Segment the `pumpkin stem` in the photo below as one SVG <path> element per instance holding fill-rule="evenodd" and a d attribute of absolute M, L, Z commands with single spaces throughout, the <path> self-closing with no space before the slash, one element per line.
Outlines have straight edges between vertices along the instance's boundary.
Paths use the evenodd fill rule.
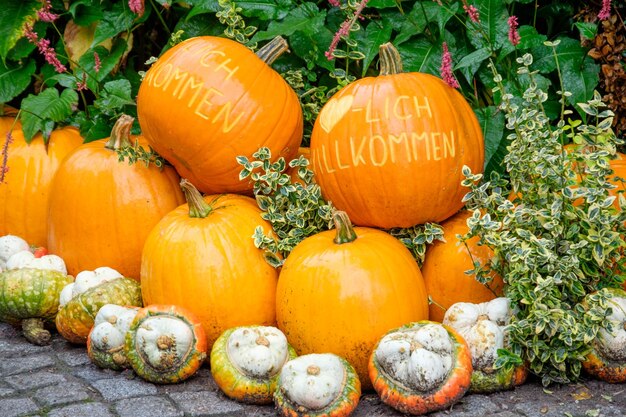
<path fill-rule="evenodd" d="M 379 47 L 379 59 L 380 75 L 391 75 L 398 74 L 403 72 L 403 66 L 402 61 L 400 55 L 398 51 L 390 42 L 383 44 Z"/>
<path fill-rule="evenodd" d="M 25 337 L 29 342 L 39 346 L 49 345 L 51 340 L 51 336 L 50 332 L 44 329 L 44 321 L 40 318 L 29 318 L 22 321 L 22 327 L 23 333 Z"/>
<path fill-rule="evenodd" d="M 349 243 L 356 240 L 357 236 L 351 224 L 351 222 L 347 214 L 343 211 L 338 210 L 333 212 L 332 217 L 337 233 L 334 241 L 336 244 L 340 244 Z"/>
<path fill-rule="evenodd" d="M 284 52 L 288 50 L 288 45 L 285 39 L 281 36 L 277 36 L 257 51 L 256 55 L 268 65 L 272 65 L 276 59 L 278 59 Z"/>
<path fill-rule="evenodd" d="M 105 148 L 113 150 L 116 150 L 131 146 L 130 133 L 134 119 L 133 117 L 125 114 L 123 114 L 116 122 L 112 129 L 111 133 L 110 138 L 105 145 Z"/>
<path fill-rule="evenodd" d="M 181 179 L 180 186 L 183 192 L 189 207 L 189 216 L 197 218 L 205 218 L 212 212 L 212 208 L 204 199 L 201 194 L 189 181 L 185 179 Z"/>

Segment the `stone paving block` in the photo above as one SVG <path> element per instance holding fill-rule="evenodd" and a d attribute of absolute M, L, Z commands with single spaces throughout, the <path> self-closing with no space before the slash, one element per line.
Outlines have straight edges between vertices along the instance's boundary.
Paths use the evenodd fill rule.
<path fill-rule="evenodd" d="M 29 398 L 13 398 L 11 399 L 4 399 L 0 400 L 0 416 L 5 417 L 13 417 L 22 416 L 27 414 L 31 414 L 39 410 L 39 406 L 33 401 Z"/>
<path fill-rule="evenodd" d="M 159 393 L 168 394 L 172 392 L 206 391 L 218 392 L 219 388 L 213 379 L 209 369 L 201 368 L 193 376 L 182 382 L 175 384 L 164 385 L 159 387 Z"/>
<path fill-rule="evenodd" d="M 111 378 L 115 378 L 120 376 L 120 372 L 108 369 L 104 369 L 100 368 L 92 364 L 88 364 L 90 365 L 81 366 L 71 369 L 72 374 L 75 376 L 90 382 Z"/>
<path fill-rule="evenodd" d="M 146 397 L 142 397 L 126 399 L 118 401 L 115 405 L 115 408 L 120 417 L 184 417 L 184 412 L 176 408 L 170 401 L 165 398 L 156 396 L 148 396 Z"/>
<path fill-rule="evenodd" d="M 246 417 L 247 415 L 243 407 L 235 401 L 228 399 L 224 396 L 214 392 L 203 391 L 205 392 L 188 392 L 170 393 L 169 395 L 180 408 L 185 412 L 185 416 L 196 417 Z"/>
<path fill-rule="evenodd" d="M 54 352 L 51 346 L 38 346 L 28 343 L 24 338 L 20 336 L 20 339 L 8 340 L 2 340 L 0 337 L 0 358 L 8 358 L 29 355 Z"/>
<path fill-rule="evenodd" d="M 107 401 L 114 401 L 134 397 L 157 394 L 157 389 L 155 385 L 138 379 L 129 380 L 124 377 L 116 377 L 118 378 L 104 379 L 93 382 L 91 384 L 103 397 Z"/>
<path fill-rule="evenodd" d="M 4 387 L 0 387 L 0 398 L 12 395 L 16 392 L 14 389 Z"/>
<path fill-rule="evenodd" d="M 391 407 L 383 403 L 377 395 L 371 394 L 367 394 L 362 396 L 360 401 L 357 407 L 351 416 L 352 417 L 370 417 L 374 416 L 379 417 L 397 417 L 402 415 L 396 411 Z"/>
<path fill-rule="evenodd" d="M 0 361 L 0 376 L 8 376 L 52 366 L 56 363 L 55 362 L 52 356 L 48 354 L 38 354 L 22 357 L 16 357 L 6 361 Z"/>
<path fill-rule="evenodd" d="M 15 375 L 5 378 L 6 382 L 15 389 L 22 390 L 44 387 L 44 386 L 61 383 L 66 381 L 65 375 L 55 372 L 45 371 L 28 372 Z"/>
<path fill-rule="evenodd" d="M 67 404 L 86 400 L 90 398 L 90 395 L 85 386 L 74 382 L 70 383 L 59 384 L 38 389 L 32 397 L 43 406 L 54 406 Z"/>
<path fill-rule="evenodd" d="M 109 405 L 102 403 L 93 402 L 91 403 L 74 404 L 61 408 L 54 409 L 49 412 L 48 417 L 114 417 L 114 415 L 109 409 Z"/>
<path fill-rule="evenodd" d="M 17 328 L 10 325 L 6 323 L 0 323 L 0 339 L 14 339 L 20 337 L 21 332 Z"/>
<path fill-rule="evenodd" d="M 63 362 L 72 367 L 82 365 L 86 365 L 92 363 L 88 356 L 85 347 L 80 348 L 75 348 L 72 350 L 58 353 L 57 356 Z"/>

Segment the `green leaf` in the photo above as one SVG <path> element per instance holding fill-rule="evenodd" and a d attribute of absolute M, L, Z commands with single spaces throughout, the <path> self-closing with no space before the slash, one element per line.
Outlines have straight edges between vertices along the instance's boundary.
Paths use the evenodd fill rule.
<path fill-rule="evenodd" d="M 37 0 L 22 0 L 18 1 L 4 1 L 0 8 L 0 56 L 4 62 L 9 52 L 16 44 L 19 39 L 23 37 L 23 32 L 24 24 L 28 22 L 33 22 L 36 18 L 36 12 L 41 6 L 41 2 Z"/>
<path fill-rule="evenodd" d="M 480 64 L 490 57 L 491 53 L 488 48 L 482 48 L 478 49 L 471 53 L 466 55 L 455 65 L 454 70 L 465 68 L 471 66 L 475 68 L 474 73 L 479 68 Z"/>
<path fill-rule="evenodd" d="M 122 38 L 117 38 L 112 46 L 110 51 L 102 46 L 97 46 L 84 53 L 79 60 L 79 65 L 76 71 L 76 78 L 79 80 L 86 79 L 88 88 L 97 93 L 99 92 L 99 82 L 103 81 L 118 65 L 123 55 L 127 48 L 127 41 Z M 95 52 L 99 56 L 101 65 L 98 72 L 95 71 Z"/>
<path fill-rule="evenodd" d="M 430 23 L 438 22 L 440 13 L 445 13 L 439 5 L 434 2 L 415 2 L 413 9 L 409 13 L 405 14 L 392 13 L 387 15 L 383 15 L 383 19 L 385 26 L 393 25 L 398 34 L 392 43 L 397 47 L 401 44 L 407 41 L 417 35 L 424 33 L 428 28 Z"/>
<path fill-rule="evenodd" d="M 130 31 L 137 16 L 125 5 L 125 2 L 119 2 L 114 4 L 111 10 L 107 10 L 103 14 L 102 20 L 99 21 L 95 31 L 92 47 L 108 39 L 116 36 L 123 32 Z"/>
<path fill-rule="evenodd" d="M 365 55 L 362 65 L 362 72 L 361 76 L 365 76 L 366 73 L 370 65 L 379 52 L 379 47 L 390 40 L 392 31 L 391 25 L 381 25 L 375 21 L 371 21 L 364 32 L 363 30 L 356 32 L 356 35 L 361 35 L 357 39 L 360 51 Z"/>
<path fill-rule="evenodd" d="M 499 111 L 497 107 L 492 106 L 479 109 L 475 111 L 484 136 L 485 148 L 485 165 L 487 175 L 494 170 L 502 174 L 502 168 L 501 163 L 506 152 L 507 140 L 505 136 L 505 119 L 503 111 Z"/>
<path fill-rule="evenodd" d="M 586 58 L 581 65 L 577 65 L 576 60 L 568 60 L 563 63 L 561 69 L 562 80 L 564 89 L 573 94 L 568 98 L 568 102 L 573 105 L 586 102 L 592 98 L 595 89 L 599 82 L 599 78 L 600 66 L 596 64 L 591 58 Z M 575 106 L 581 116 L 583 112 L 578 106 Z"/>
<path fill-rule="evenodd" d="M 38 132 L 43 132 L 45 137 L 46 125 L 50 126 L 50 122 L 59 122 L 65 120 L 73 113 L 73 108 L 78 104 L 78 94 L 73 89 L 66 89 L 59 95 L 57 88 L 49 88 L 37 95 L 31 94 L 21 101 L 21 116 L 22 128 L 25 137 L 28 143 Z"/>
<path fill-rule="evenodd" d="M 476 31 L 468 32 L 470 42 L 477 48 L 490 48 L 494 50 L 500 49 L 508 40 L 508 33 L 509 29 L 507 21 L 509 16 L 506 8 L 504 4 L 501 0 L 475 0 L 474 4 L 478 9 L 480 17 L 480 23 L 481 31 Z"/>
<path fill-rule="evenodd" d="M 420 40 L 403 43 L 399 46 L 396 46 L 402 58 L 404 71 L 424 72 L 439 76 L 440 72 L 441 58 L 441 46 L 433 44 L 425 39 L 418 39 Z"/>
<path fill-rule="evenodd" d="M 559 43 L 556 47 L 556 56 L 561 66 L 568 62 L 575 66 L 581 66 L 587 52 L 580 44 L 580 42 L 568 37 L 558 37 Z M 544 73 L 553 72 L 556 68 L 555 58 L 552 47 L 542 45 L 532 49 L 531 53 L 534 57 L 534 61 L 531 68 Z"/>
<path fill-rule="evenodd" d="M 16 97 L 30 85 L 31 79 L 36 70 L 36 65 L 34 60 L 26 60 L 21 66 L 16 64 L 10 63 L 6 65 L 0 62 L 0 103 L 5 103 Z"/>
<path fill-rule="evenodd" d="M 103 19 L 103 9 L 100 1 L 92 0 L 79 0 L 77 1 L 72 1 L 69 7 L 69 11 L 75 23 L 81 26 L 86 26 Z"/>
<path fill-rule="evenodd" d="M 517 50 L 527 50 L 529 49 L 543 46 L 543 42 L 547 40 L 546 36 L 538 33 L 536 29 L 532 26 L 526 25 L 519 26 L 518 32 L 520 36 L 520 42 L 516 47 L 509 42 L 505 42 L 502 47 L 502 48 L 498 54 L 498 61 L 500 61 L 511 53 Z"/>
<path fill-rule="evenodd" d="M 313 59 L 316 65 L 330 71 L 334 70 L 334 63 L 326 58 L 325 53 L 329 46 L 333 37 L 333 33 L 325 27 L 323 27 L 316 33 L 307 33 L 300 31 L 293 33 L 289 38 L 289 44 L 294 53 L 298 56 L 307 61 Z"/>
<path fill-rule="evenodd" d="M 397 0 L 372 0 L 368 1 L 367 6 L 368 7 L 379 9 L 398 7 L 399 7 L 399 1 Z"/>
<path fill-rule="evenodd" d="M 236 6 L 242 8 L 241 15 L 248 17 L 256 17 L 266 21 L 271 20 L 277 20 L 282 19 L 289 15 L 293 12 L 293 2 L 290 0 L 235 0 Z"/>
<path fill-rule="evenodd" d="M 106 114 L 114 114 L 113 110 L 118 110 L 127 105 L 135 105 L 135 103 L 131 97 L 131 85 L 129 81 L 125 79 L 121 79 L 119 80 L 109 81 L 104 86 L 104 88 L 98 99 L 94 101 L 94 106 L 102 110 Z"/>
<path fill-rule="evenodd" d="M 575 22 L 574 24 L 578 29 L 582 37 L 586 38 L 587 39 L 592 39 L 596 36 L 598 29 L 598 24 L 594 22 L 595 23 L 589 22 Z"/>
<path fill-rule="evenodd" d="M 279 22 L 275 21 L 270 22 L 266 31 L 258 31 L 252 39 L 252 42 L 256 42 L 271 39 L 277 36 L 289 36 L 299 31 L 309 35 L 313 35 L 324 27 L 326 15 L 326 11 L 320 11 L 315 3 L 307 2 L 293 9 L 290 14 L 286 18 Z"/>

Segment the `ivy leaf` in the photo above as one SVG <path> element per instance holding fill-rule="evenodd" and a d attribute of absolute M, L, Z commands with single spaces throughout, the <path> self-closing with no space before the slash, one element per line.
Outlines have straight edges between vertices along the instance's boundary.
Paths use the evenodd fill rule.
<path fill-rule="evenodd" d="M 27 97 L 23 99 L 20 106 L 22 110 L 21 116 L 22 128 L 26 141 L 29 142 L 39 132 L 43 132 L 46 140 L 48 139 L 53 123 L 62 121 L 69 117 L 73 112 L 73 108 L 78 104 L 78 94 L 73 89 L 65 89 L 59 96 L 59 91 L 55 88 L 49 88 L 37 95 L 31 94 Z"/>
<path fill-rule="evenodd" d="M 371 21 L 365 30 L 356 32 L 356 34 L 361 34 L 361 36 L 357 39 L 360 50 L 365 56 L 362 65 L 362 75 L 364 77 L 370 65 L 379 52 L 379 47 L 390 40 L 392 32 L 392 27 L 389 25 L 381 25 L 375 21 Z"/>
<path fill-rule="evenodd" d="M 131 97 L 131 83 L 126 79 L 120 79 L 118 80 L 110 81 L 105 84 L 98 99 L 94 101 L 94 106 L 102 110 L 103 113 L 108 114 L 114 114 L 114 110 L 118 110 L 127 105 L 135 105 L 135 104 Z"/>
<path fill-rule="evenodd" d="M 34 60 L 28 60 L 23 65 L 11 64 L 6 65 L 0 62 L 0 103 L 6 103 L 17 96 L 29 86 L 32 76 L 36 70 L 36 65 Z"/>
<path fill-rule="evenodd" d="M 5 63 L 8 52 L 16 45 L 19 39 L 23 37 L 23 28 L 25 23 L 34 21 L 36 17 L 36 12 L 41 6 L 41 2 L 37 0 L 23 0 L 19 1 L 5 1 L 0 8 L 0 56 Z"/>

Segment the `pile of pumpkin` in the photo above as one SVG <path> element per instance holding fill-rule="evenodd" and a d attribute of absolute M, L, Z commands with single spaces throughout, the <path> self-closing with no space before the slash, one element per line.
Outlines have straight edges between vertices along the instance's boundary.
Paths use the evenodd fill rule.
<path fill-rule="evenodd" d="M 495 369 L 497 350 L 507 346 L 506 327 L 513 308 L 502 294 L 503 280 L 495 276 L 489 289 L 463 273 L 492 254 L 471 240 L 464 247 L 457 244 L 456 235 L 466 232 L 461 167 L 481 171 L 484 155 L 482 134 L 471 109 L 459 93 L 431 75 L 403 72 L 399 55 L 391 44 L 380 46 L 380 76 L 358 80 L 336 93 L 321 111 L 311 137 L 310 160 L 323 196 L 341 210 L 333 214 L 335 229 L 307 237 L 289 254 L 279 271 L 269 265 L 251 238 L 257 225 L 272 233 L 252 195 L 252 183 L 240 181 L 237 157 L 267 146 L 275 158 L 291 159 L 298 153 L 302 134 L 302 113 L 295 93 L 269 65 L 288 47 L 279 37 L 255 53 L 225 38 L 192 38 L 168 50 L 148 71 L 137 97 L 142 136 L 130 136 L 133 118 L 121 117 L 109 138 L 84 144 L 73 127 L 54 130 L 47 145 L 40 136 L 27 146 L 16 127 L 8 151 L 8 172 L 0 190 L 0 243 L 0 259 L 7 270 L 0 275 L 0 320 L 23 326 L 27 339 L 41 345 L 51 338 L 43 326 L 53 320 L 59 333 L 72 343 L 86 343 L 90 358 L 99 366 L 114 369 L 132 368 L 139 376 L 156 383 L 175 383 L 191 376 L 208 357 L 217 385 L 231 398 L 252 403 L 274 402 L 285 416 L 348 415 L 356 406 L 362 389 L 375 389 L 384 402 L 406 413 L 421 414 L 447 407 L 469 391 L 484 392 L 510 388 L 526 380 L 526 367 Z M 382 229 L 411 226 L 426 222 L 443 222 L 446 240 L 430 247 L 421 271 L 407 248 Z M 587 368 L 599 375 L 626 375 L 625 352 L 616 352 L 618 335 L 603 333 Z M 119 161 L 118 149 L 155 149 L 171 166 Z M 625 321 L 626 294 L 615 292 L 615 320 Z M 3 132 L 9 131 L 13 118 L 1 118 Z M 31 248 L 45 246 L 54 256 Z"/>

